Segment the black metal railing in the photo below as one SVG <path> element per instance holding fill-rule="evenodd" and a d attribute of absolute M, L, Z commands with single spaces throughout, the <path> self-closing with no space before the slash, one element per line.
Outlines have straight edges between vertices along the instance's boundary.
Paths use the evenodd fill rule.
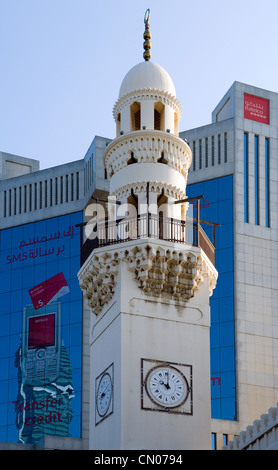
<path fill-rule="evenodd" d="M 163 217 L 149 213 L 132 217 L 126 217 L 122 219 L 112 221 L 107 219 L 92 224 L 88 223 L 79 224 L 80 228 L 86 225 L 87 238 L 85 242 L 81 238 L 81 264 L 82 266 L 93 250 L 97 248 L 129 241 L 132 240 L 148 238 L 160 239 L 172 242 L 196 246 L 202 249 L 208 257 L 210 261 L 214 264 L 215 260 L 215 226 L 218 225 L 196 219 L 188 219 L 184 221 L 167 217 Z M 211 241 L 201 226 L 201 223 L 211 225 L 213 229 L 213 241 Z"/>

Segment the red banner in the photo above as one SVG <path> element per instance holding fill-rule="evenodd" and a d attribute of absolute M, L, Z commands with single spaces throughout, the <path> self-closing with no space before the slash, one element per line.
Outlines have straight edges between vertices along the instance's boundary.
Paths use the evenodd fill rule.
<path fill-rule="evenodd" d="M 44 348 L 48 346 L 52 346 L 55 345 L 55 314 L 50 314 L 48 315 L 42 315 L 38 317 L 29 318 L 29 328 L 28 345 L 28 349 L 33 349 Z"/>
<path fill-rule="evenodd" d="M 33 305 L 36 310 L 48 304 L 49 302 L 54 300 L 69 292 L 69 288 L 63 273 L 60 273 L 45 281 L 29 290 L 29 292 Z"/>
<path fill-rule="evenodd" d="M 258 122 L 264 123 L 265 124 L 269 124 L 269 100 L 248 94 L 244 94 L 244 118 Z"/>

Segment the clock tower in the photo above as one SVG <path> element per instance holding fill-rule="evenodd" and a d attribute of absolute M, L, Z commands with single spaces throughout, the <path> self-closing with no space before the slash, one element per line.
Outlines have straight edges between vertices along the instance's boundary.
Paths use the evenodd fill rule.
<path fill-rule="evenodd" d="M 171 78 L 161 66 L 151 61 L 149 19 L 149 9 L 145 14 L 144 61 L 136 65 L 126 75 L 121 85 L 118 99 L 113 110 L 116 126 L 116 138 L 105 148 L 104 161 L 110 189 L 107 203 L 100 205 L 96 201 L 88 209 L 92 217 L 85 226 L 86 246 L 92 246 L 78 274 L 85 301 L 91 310 L 90 343 L 90 450 L 119 450 L 138 449 L 163 450 L 174 449 L 187 450 L 211 448 L 210 425 L 210 314 L 209 299 L 217 282 L 217 272 L 214 266 L 214 247 L 201 227 L 198 212 L 196 218 L 188 217 L 191 200 L 186 197 L 187 174 L 191 163 L 191 151 L 187 143 L 179 137 L 179 122 L 181 110 Z M 198 197 L 194 202 L 199 207 Z"/>

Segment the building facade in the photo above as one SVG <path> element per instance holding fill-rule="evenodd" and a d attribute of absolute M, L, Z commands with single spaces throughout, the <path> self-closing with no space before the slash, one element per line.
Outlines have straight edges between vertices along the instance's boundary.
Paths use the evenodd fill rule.
<path fill-rule="evenodd" d="M 88 360 L 88 326 L 89 318 L 83 310 L 83 300 L 77 277 L 80 266 L 80 229 L 78 225 L 83 222 L 83 213 L 90 198 L 105 191 L 106 182 L 102 156 L 107 140 L 96 136 L 83 160 L 45 170 L 39 172 L 39 162 L 21 157 L 2 153 L 1 208 L 1 294 L 1 360 L 1 421 L 0 428 L 2 447 L 12 443 L 29 448 L 62 447 L 66 444 L 70 448 L 88 448 L 88 432 L 89 380 L 86 371 Z M 46 443 L 47 438 L 51 440 L 51 436 L 55 436 L 54 442 Z M 100 190 L 95 186 L 98 181 Z"/>
<path fill-rule="evenodd" d="M 193 159 L 188 178 L 188 196 L 201 192 L 205 197 L 200 217 L 222 224 L 216 236 L 216 266 L 219 272 L 219 280 L 211 302 L 212 431 L 219 447 L 222 442 L 220 434 L 237 434 L 277 403 L 277 317 L 278 273 L 277 246 L 278 238 L 277 215 L 277 178 L 278 174 L 277 143 L 278 117 L 278 94 L 241 83 L 235 82 L 225 95 L 212 113 L 212 124 L 183 132 L 182 136 L 187 139 L 193 152 Z"/>
<path fill-rule="evenodd" d="M 86 449 L 90 446 L 89 416 L 92 411 L 90 368 L 90 310 L 83 298 L 77 275 L 82 263 L 82 224 L 93 215 L 88 211 L 92 202 L 105 202 L 109 193 L 108 178 L 112 176 L 118 162 L 109 155 L 106 160 L 112 163 L 105 168 L 103 158 L 109 151 L 111 139 L 96 136 L 83 160 L 40 171 L 38 161 L 1 153 L 0 210 L 0 277 L 0 336 L 0 390 L 0 440 L 2 449 L 18 444 L 32 448 L 65 448 Z M 215 237 L 215 265 L 219 274 L 218 281 L 210 300 L 210 354 L 211 430 L 214 448 L 220 448 L 277 403 L 277 348 L 278 256 L 278 147 L 278 94 L 248 85 L 235 82 L 212 113 L 212 123 L 199 128 L 179 132 L 179 137 L 187 141 L 192 153 L 192 161 L 187 178 L 186 197 L 201 197 L 199 218 L 201 225 L 210 238 Z M 125 104 L 119 101 L 115 116 L 118 140 L 128 121 Z M 138 132 L 138 102 L 135 98 L 136 106 L 131 107 L 133 131 Z M 186 215 L 196 218 L 197 200 Z M 41 374 L 48 376 L 48 386 L 41 386 Z M 162 120 L 162 109 L 156 104 L 156 118 Z M 221 226 L 214 231 L 215 227 L 201 222 L 208 221 Z M 174 135 L 176 131 L 177 120 L 173 113 Z M 117 185 L 116 197 L 124 197 Z M 42 334 L 42 325 L 46 325 L 46 333 Z"/>

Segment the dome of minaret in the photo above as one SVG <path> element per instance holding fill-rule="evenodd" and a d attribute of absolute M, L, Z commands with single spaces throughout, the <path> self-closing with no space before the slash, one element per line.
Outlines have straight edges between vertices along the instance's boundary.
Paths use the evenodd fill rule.
<path fill-rule="evenodd" d="M 150 61 L 144 61 L 134 66 L 126 75 L 122 82 L 119 93 L 119 99 L 128 94 L 135 91 L 144 90 L 155 90 L 165 92 L 174 97 L 176 97 L 176 92 L 175 87 L 171 78 L 166 70 L 158 64 Z"/>
<path fill-rule="evenodd" d="M 179 120 L 181 116 L 181 106 L 176 97 L 176 92 L 174 84 L 168 72 L 160 65 L 151 61 L 151 45 L 150 41 L 151 35 L 149 25 L 150 10 L 147 10 L 145 15 L 144 50 L 143 57 L 146 61 L 138 63 L 131 68 L 125 76 L 120 87 L 118 99 L 113 108 L 113 114 L 116 125 L 116 131 L 117 137 L 133 131 L 146 130 L 157 130 L 170 133 L 178 136 L 179 130 Z"/>

